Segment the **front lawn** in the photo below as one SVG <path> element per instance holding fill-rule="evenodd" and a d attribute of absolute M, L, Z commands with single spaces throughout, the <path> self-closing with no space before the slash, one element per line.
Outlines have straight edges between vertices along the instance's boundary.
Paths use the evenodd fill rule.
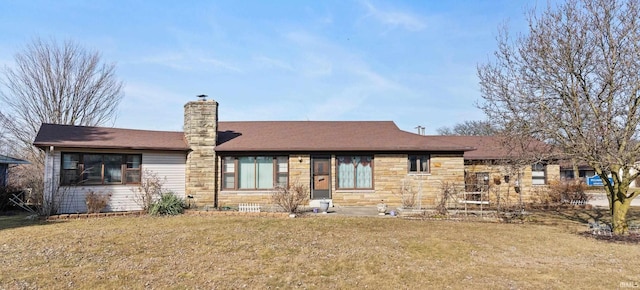
<path fill-rule="evenodd" d="M 174 217 L 114 217 L 5 225 L 9 219 L 0 219 L 0 288 L 184 288 L 370 288 L 374 289 L 479 288 L 501 289 L 508 288 L 616 288 L 625 283 L 640 283 L 640 247 L 636 244 L 604 242 L 578 235 L 578 231 L 586 231 L 586 225 L 557 216 L 550 226 L 537 223 L 514 224 L 321 216 L 301 218 L 202 216 L 183 215 Z M 541 215 L 536 219 L 548 224 L 555 217 Z"/>

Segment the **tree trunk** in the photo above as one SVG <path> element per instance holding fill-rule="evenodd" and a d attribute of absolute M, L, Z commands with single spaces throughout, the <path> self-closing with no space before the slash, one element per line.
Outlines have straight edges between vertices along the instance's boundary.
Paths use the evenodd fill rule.
<path fill-rule="evenodd" d="M 626 220 L 627 213 L 629 209 L 632 199 L 628 198 L 620 198 L 619 194 L 611 194 L 610 199 L 610 203 L 612 218 L 612 229 L 614 234 L 619 235 L 625 235 L 629 234 L 627 221 Z"/>

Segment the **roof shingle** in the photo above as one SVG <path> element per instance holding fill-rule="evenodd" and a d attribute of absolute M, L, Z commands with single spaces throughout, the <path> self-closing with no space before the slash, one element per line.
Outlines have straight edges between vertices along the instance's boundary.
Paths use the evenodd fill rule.
<path fill-rule="evenodd" d="M 34 145 L 38 147 L 54 146 L 59 147 L 84 148 L 117 149 L 140 149 L 157 150 L 180 151 L 188 151 L 189 147 L 185 141 L 183 132 L 157 131 L 125 129 L 52 124 L 43 123 L 34 141 Z"/>
<path fill-rule="evenodd" d="M 445 139 L 419 135 L 400 130 L 393 122 L 389 121 L 273 121 L 259 122 L 219 122 L 218 129 L 219 133 L 217 151 L 225 152 L 252 151 L 464 151 L 473 150 L 473 147 L 449 142 Z"/>

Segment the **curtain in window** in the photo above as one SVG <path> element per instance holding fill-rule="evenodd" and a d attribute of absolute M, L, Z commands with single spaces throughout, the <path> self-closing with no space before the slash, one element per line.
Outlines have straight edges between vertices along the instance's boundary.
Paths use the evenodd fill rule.
<path fill-rule="evenodd" d="M 372 158 L 368 156 L 342 156 L 337 158 L 338 168 L 338 187 L 347 189 L 352 188 L 372 188 L 373 180 L 371 162 Z"/>
<path fill-rule="evenodd" d="M 339 188 L 355 188 L 354 179 L 354 166 L 351 157 L 338 157 L 338 177 L 339 181 L 338 182 Z"/>
<path fill-rule="evenodd" d="M 274 173 L 273 158 L 271 157 L 256 157 L 257 169 L 257 189 L 269 189 L 273 188 Z"/>
<path fill-rule="evenodd" d="M 357 181 L 356 188 L 372 188 L 372 178 L 371 157 L 361 157 L 359 162 L 356 167 L 356 173 L 357 177 L 356 179 Z"/>
<path fill-rule="evenodd" d="M 255 165 L 255 157 L 238 157 L 238 179 L 239 185 L 238 183 L 238 188 L 243 189 L 255 189 L 255 179 L 256 181 L 255 174 L 256 170 Z"/>

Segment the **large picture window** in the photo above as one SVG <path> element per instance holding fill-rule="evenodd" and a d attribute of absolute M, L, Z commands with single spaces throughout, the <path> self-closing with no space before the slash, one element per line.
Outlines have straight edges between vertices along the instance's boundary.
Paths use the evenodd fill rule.
<path fill-rule="evenodd" d="M 256 190 L 265 189 L 272 189 L 278 186 L 287 186 L 288 182 L 288 157 L 284 156 L 240 156 L 238 157 L 224 157 L 222 167 L 222 184 L 224 189 Z"/>
<path fill-rule="evenodd" d="M 61 185 L 91 185 L 140 183 L 140 172 L 142 157 L 138 154 L 112 154 L 90 153 L 62 153 L 61 160 Z"/>
<path fill-rule="evenodd" d="M 336 159 L 337 167 L 338 189 L 373 189 L 373 156 L 337 156 Z"/>

